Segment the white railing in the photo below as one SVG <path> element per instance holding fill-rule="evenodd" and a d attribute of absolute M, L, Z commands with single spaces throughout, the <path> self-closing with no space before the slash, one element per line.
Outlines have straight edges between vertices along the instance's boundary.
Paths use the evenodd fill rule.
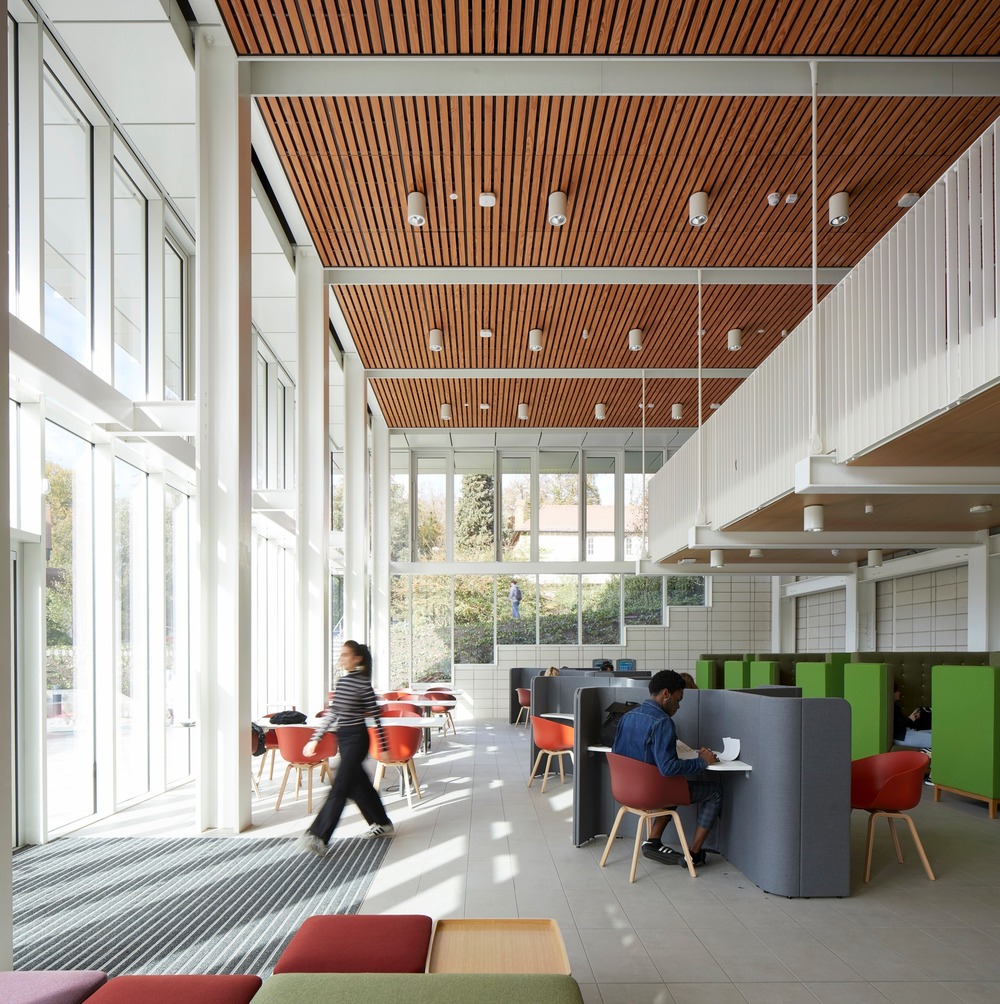
<path fill-rule="evenodd" d="M 820 450 L 843 463 L 1000 380 L 1000 326 L 997 319 L 1000 285 L 996 248 L 998 233 L 999 121 L 989 128 L 818 307 L 817 314 L 817 431 Z M 801 324 L 654 477 L 649 486 L 651 557 L 660 558 L 685 546 L 697 513 L 699 436 L 704 437 L 703 507 L 707 525 L 720 529 L 794 489 L 794 465 L 809 455 L 811 431 L 809 317 Z"/>

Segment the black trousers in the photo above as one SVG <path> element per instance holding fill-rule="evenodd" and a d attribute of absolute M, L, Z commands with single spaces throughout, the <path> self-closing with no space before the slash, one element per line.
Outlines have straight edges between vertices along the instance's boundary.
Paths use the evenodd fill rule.
<path fill-rule="evenodd" d="M 390 824 L 390 820 L 380 799 L 363 765 L 368 754 L 369 742 L 368 729 L 363 725 L 343 727 L 337 731 L 340 761 L 332 786 L 325 803 L 309 828 L 309 832 L 328 842 L 338 823 L 349 797 L 354 801 L 368 823 Z"/>

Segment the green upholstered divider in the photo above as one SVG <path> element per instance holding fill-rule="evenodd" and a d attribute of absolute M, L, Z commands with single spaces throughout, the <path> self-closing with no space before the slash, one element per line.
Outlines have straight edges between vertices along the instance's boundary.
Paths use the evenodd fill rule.
<path fill-rule="evenodd" d="M 844 698 L 851 704 L 852 722 L 851 757 L 856 759 L 888 751 L 891 734 L 891 683 L 887 666 L 883 663 L 849 663 L 844 666 Z"/>
<path fill-rule="evenodd" d="M 795 685 L 801 688 L 803 697 L 844 697 L 844 661 L 837 664 L 826 662 L 801 662 L 796 664 Z"/>
<path fill-rule="evenodd" d="M 695 664 L 694 678 L 699 689 L 718 689 L 718 667 L 714 660 L 704 659 L 698 659 Z"/>
<path fill-rule="evenodd" d="M 751 661 L 749 665 L 749 687 L 759 687 L 769 685 L 776 685 L 778 681 L 779 665 L 777 661 Z"/>
<path fill-rule="evenodd" d="M 932 685 L 934 697 L 932 729 L 932 776 L 936 783 L 990 798 L 1000 797 L 1000 746 L 997 742 L 997 729 L 1000 724 L 1000 668 L 992 666 L 932 666 Z"/>
<path fill-rule="evenodd" d="M 728 689 L 742 689 L 749 686 L 749 662 L 740 660 L 725 660 L 723 671 L 723 688 Z"/>

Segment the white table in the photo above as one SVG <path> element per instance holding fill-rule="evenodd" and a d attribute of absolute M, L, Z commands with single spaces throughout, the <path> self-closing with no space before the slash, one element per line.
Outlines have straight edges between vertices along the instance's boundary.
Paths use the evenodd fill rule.
<path fill-rule="evenodd" d="M 745 772 L 745 776 L 749 777 L 749 775 L 752 770 L 752 765 L 737 759 L 730 761 L 721 761 L 715 764 L 709 764 L 706 769 L 710 771 L 722 772 L 739 771 Z M 612 752 L 612 748 L 604 745 L 592 745 L 587 747 L 588 751 L 604 753 Z"/>

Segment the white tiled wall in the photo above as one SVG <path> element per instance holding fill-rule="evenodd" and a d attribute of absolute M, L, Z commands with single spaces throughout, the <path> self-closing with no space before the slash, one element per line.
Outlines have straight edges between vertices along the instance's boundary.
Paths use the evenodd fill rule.
<path fill-rule="evenodd" d="M 827 592 L 806 595 L 797 597 L 795 606 L 796 650 L 800 652 L 844 652 L 846 645 L 846 589 L 840 589 Z"/>
<path fill-rule="evenodd" d="M 460 714 L 480 718 L 506 717 L 509 709 L 509 669 L 518 666 L 543 667 L 550 665 L 578 667 L 591 665 L 594 659 L 627 657 L 635 660 L 640 670 L 672 669 L 690 671 L 699 655 L 708 652 L 751 652 L 771 650 L 771 585 L 768 576 L 718 576 L 712 582 L 712 606 L 704 608 L 671 607 L 668 627 L 628 627 L 625 646 L 500 646 L 498 666 L 455 666 L 455 685 L 468 693 L 460 705 Z"/>
<path fill-rule="evenodd" d="M 878 582 L 876 588 L 876 648 L 883 651 L 966 650 L 968 646 L 968 572 L 967 565 Z"/>

